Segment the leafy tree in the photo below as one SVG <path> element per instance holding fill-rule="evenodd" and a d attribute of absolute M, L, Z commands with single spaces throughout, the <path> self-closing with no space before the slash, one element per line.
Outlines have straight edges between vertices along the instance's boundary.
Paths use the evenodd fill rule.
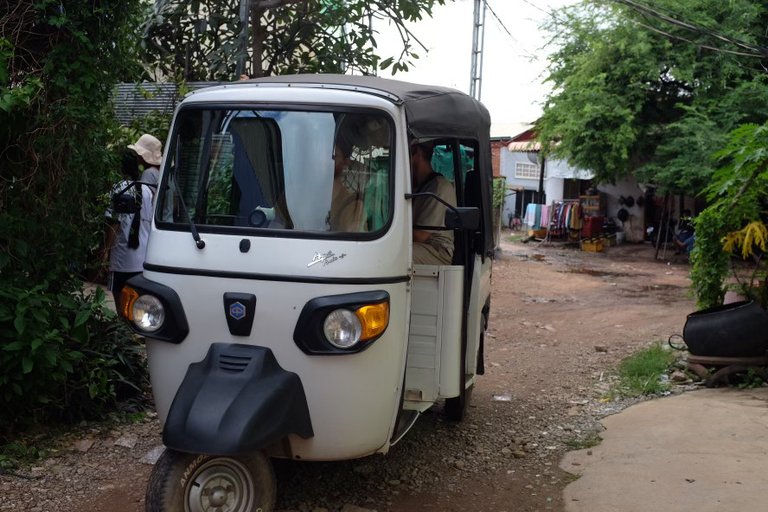
<path fill-rule="evenodd" d="M 129 337 L 118 337 L 113 345 L 104 338 L 115 331 L 114 316 L 103 310 L 103 295 L 82 294 L 82 273 L 99 263 L 94 252 L 103 234 L 103 212 L 117 165 L 110 144 L 116 139 L 117 127 L 109 101 L 112 87 L 118 80 L 138 76 L 136 32 L 140 0 L 113 2 L 83 2 L 75 0 L 24 0 L 8 3 L 0 18 L 0 434 L 32 416 L 42 419 L 88 410 L 92 413 L 118 396 L 116 382 L 132 375 L 125 362 L 139 360 L 128 354 L 136 343 Z M 103 363 L 91 356 L 95 351 L 101 354 L 100 341 L 105 351 Z"/>
<path fill-rule="evenodd" d="M 406 25 L 431 15 L 434 4 L 443 5 L 446 0 L 382 0 L 376 1 L 354 0 L 249 0 L 247 43 L 241 39 L 240 0 L 156 0 L 152 14 L 144 25 L 145 60 L 166 75 L 182 80 L 230 80 L 235 77 L 239 59 L 250 62 L 243 71 L 252 77 L 303 72 L 343 72 L 350 68 L 366 74 L 391 67 L 393 73 L 406 70 L 419 55 L 413 49 L 419 42 Z M 374 23 L 392 23 L 400 33 L 403 45 L 401 54 L 383 59 L 376 53 L 376 32 Z"/>
<path fill-rule="evenodd" d="M 628 174 L 634 174 L 641 180 L 657 184 L 667 191 L 696 193 L 705 186 L 718 164 L 712 154 L 726 143 L 728 133 L 742 123 L 763 122 L 768 116 L 768 82 L 763 68 L 768 52 L 754 42 L 764 41 L 763 35 L 768 18 L 768 8 L 761 3 L 744 0 L 725 2 L 713 0 L 637 0 L 587 1 L 560 12 L 549 24 L 557 50 L 551 56 L 547 76 L 553 87 L 538 126 L 540 138 L 552 152 L 579 167 L 593 170 L 600 181 L 609 182 Z"/>

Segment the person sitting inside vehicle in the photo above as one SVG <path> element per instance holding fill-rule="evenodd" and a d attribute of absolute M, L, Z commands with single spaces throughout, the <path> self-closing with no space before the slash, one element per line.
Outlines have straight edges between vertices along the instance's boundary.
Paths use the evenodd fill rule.
<path fill-rule="evenodd" d="M 333 153 L 334 167 L 334 174 L 331 207 L 327 219 L 327 223 L 331 231 L 348 232 L 356 232 L 365 231 L 365 211 L 361 192 L 349 189 L 344 182 L 344 174 L 349 166 L 352 146 L 344 141 L 340 140 L 335 144 Z"/>
<path fill-rule="evenodd" d="M 413 198 L 413 262 L 417 264 L 446 265 L 451 265 L 454 249 L 453 232 L 449 230 L 431 230 L 419 229 L 418 226 L 444 226 L 446 205 L 429 196 Z M 431 163 L 434 145 L 426 143 L 412 145 L 410 150 L 413 193 L 431 192 L 452 205 L 456 205 L 456 194 L 453 185 L 444 177 L 433 170 Z"/>

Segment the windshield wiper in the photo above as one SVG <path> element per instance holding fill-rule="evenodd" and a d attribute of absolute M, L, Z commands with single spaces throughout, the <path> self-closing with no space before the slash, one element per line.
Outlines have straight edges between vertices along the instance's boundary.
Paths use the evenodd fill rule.
<path fill-rule="evenodd" d="M 206 245 L 205 241 L 201 239 L 195 224 L 186 206 L 181 193 L 177 187 L 175 179 L 173 179 L 173 176 L 169 176 L 168 178 L 174 190 L 175 195 L 178 197 L 180 204 L 185 215 L 188 220 L 190 226 L 190 230 L 194 240 L 195 244 L 198 249 L 203 249 Z"/>
<path fill-rule="evenodd" d="M 181 204 L 181 208 L 189 221 L 189 229 L 192 233 L 192 237 L 195 241 L 195 246 L 199 249 L 205 248 L 205 240 L 202 239 L 197 231 L 197 227 L 191 216 L 182 196 L 178 186 L 176 184 L 175 176 L 169 172 L 168 180 L 173 188 L 174 193 L 179 199 L 179 204 Z M 176 161 L 180 167 L 181 163 L 181 141 L 177 141 L 176 146 Z"/>

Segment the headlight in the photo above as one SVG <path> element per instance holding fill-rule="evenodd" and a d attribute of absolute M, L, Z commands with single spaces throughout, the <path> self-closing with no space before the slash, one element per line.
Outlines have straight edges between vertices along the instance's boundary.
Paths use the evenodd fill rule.
<path fill-rule="evenodd" d="M 156 297 L 152 295 L 140 295 L 134 302 L 132 306 L 132 320 L 135 326 L 144 332 L 154 332 L 161 328 L 165 319 L 165 309 L 161 301 Z"/>
<path fill-rule="evenodd" d="M 324 322 L 323 327 L 324 334 L 329 343 L 338 348 L 344 349 L 352 347 L 360 340 L 363 328 L 359 319 L 353 312 L 347 309 L 338 309 L 329 313 Z"/>
<path fill-rule="evenodd" d="M 302 309 L 295 326 L 293 336 L 294 341 L 301 351 L 309 355 L 332 355 L 355 354 L 366 350 L 384 334 L 388 327 L 390 312 L 390 298 L 388 293 L 382 290 L 371 290 L 335 295 L 316 297 L 308 301 Z"/>

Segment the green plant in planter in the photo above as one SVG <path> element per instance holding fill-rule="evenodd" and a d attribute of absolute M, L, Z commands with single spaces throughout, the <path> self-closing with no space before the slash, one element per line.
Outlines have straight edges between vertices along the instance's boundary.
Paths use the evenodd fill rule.
<path fill-rule="evenodd" d="M 730 264 L 733 249 L 737 247 L 749 253 L 764 235 L 758 233 L 755 222 L 762 223 L 764 205 L 768 202 L 768 123 L 762 125 L 746 124 L 731 132 L 729 141 L 725 148 L 716 154 L 722 165 L 715 173 L 711 183 L 705 192 L 710 205 L 695 219 L 695 245 L 691 255 L 693 288 L 699 308 L 707 308 L 722 304 L 728 278 L 734 268 Z M 765 271 L 763 262 L 757 260 L 753 275 L 756 280 Z"/>
<path fill-rule="evenodd" d="M 762 220 L 750 221 L 743 229 L 728 233 L 723 239 L 723 250 L 730 254 L 739 254 L 743 262 L 752 262 L 746 266 L 732 259 L 732 274 L 736 283 L 731 287 L 743 297 L 759 302 L 764 309 L 768 304 L 768 287 L 766 287 L 766 278 L 768 270 L 762 260 L 768 241 L 768 229 Z"/>

